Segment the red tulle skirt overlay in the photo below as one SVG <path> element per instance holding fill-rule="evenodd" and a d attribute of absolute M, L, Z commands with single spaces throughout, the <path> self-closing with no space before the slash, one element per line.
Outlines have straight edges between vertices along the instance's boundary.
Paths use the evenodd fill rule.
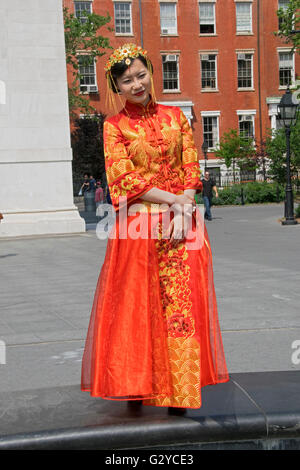
<path fill-rule="evenodd" d="M 105 259 L 99 277 L 95 292 L 82 362 L 81 390 L 90 392 L 92 396 L 115 400 L 143 400 L 144 405 L 193 408 L 201 408 L 201 387 L 229 380 L 220 331 L 214 285 L 211 249 L 203 217 L 197 209 L 186 239 L 175 246 L 168 239 L 163 237 L 165 213 L 129 215 L 125 221 L 118 216 L 112 231 L 114 235 L 108 239 Z M 135 236 L 142 225 L 141 236 Z"/>

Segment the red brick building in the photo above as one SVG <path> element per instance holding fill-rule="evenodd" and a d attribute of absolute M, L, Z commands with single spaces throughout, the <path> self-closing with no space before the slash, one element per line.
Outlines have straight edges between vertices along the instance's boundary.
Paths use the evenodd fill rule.
<path fill-rule="evenodd" d="M 100 0 L 65 0 L 64 4 L 78 15 L 84 16 L 84 11 L 90 11 L 102 15 L 110 14 L 113 33 L 102 28 L 102 34 L 110 38 L 113 48 L 130 41 L 143 46 L 148 51 L 154 67 L 154 80 L 157 100 L 162 103 L 167 102 L 181 107 L 191 123 L 202 169 L 204 168 L 204 159 L 201 147 L 205 137 L 209 145 L 207 166 L 217 175 L 227 170 L 215 157 L 214 152 L 223 133 L 233 128 L 261 142 L 269 128 L 276 128 L 277 105 L 288 84 L 294 84 L 300 57 L 290 52 L 291 47 L 273 34 L 278 28 L 278 19 L 276 12 L 279 7 L 285 7 L 289 0 Z M 91 104 L 98 110 L 107 113 L 105 106 L 105 81 L 103 67 L 110 52 L 87 70 L 83 68 L 81 90 L 90 93 Z"/>

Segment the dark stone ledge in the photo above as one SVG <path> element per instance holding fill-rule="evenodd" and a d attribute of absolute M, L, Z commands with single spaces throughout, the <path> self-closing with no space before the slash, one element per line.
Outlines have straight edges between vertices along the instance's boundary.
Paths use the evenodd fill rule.
<path fill-rule="evenodd" d="M 93 398 L 87 393 L 80 392 L 80 386 L 71 386 L 13 392 L 0 394 L 0 449 L 56 449 L 135 449 L 224 448 L 241 446 L 243 441 L 248 448 L 276 445 L 280 447 L 279 440 L 293 443 L 297 447 L 300 437 L 300 371 L 286 371 L 231 374 L 229 382 L 203 388 L 202 393 L 202 408 L 195 410 L 189 409 L 184 416 L 169 415 L 167 408 L 144 406 L 137 410 L 128 409 L 127 402 L 119 402 Z"/>

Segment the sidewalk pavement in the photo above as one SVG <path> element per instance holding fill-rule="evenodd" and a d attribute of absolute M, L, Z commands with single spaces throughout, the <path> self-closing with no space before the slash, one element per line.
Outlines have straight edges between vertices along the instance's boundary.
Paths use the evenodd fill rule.
<path fill-rule="evenodd" d="M 0 287 L 0 340 L 6 342 L 6 365 L 0 363 L 0 392 L 10 392 L 68 386 L 79 386 L 82 355 L 96 283 L 105 255 L 106 241 L 98 239 L 94 230 L 95 226 L 91 221 L 85 234 L 20 238 L 0 241 L 1 282 Z M 218 303 L 219 316 L 229 373 L 276 371 L 300 371 L 300 364 L 292 363 L 293 342 L 300 339 L 300 257 L 299 252 L 300 226 L 282 226 L 277 220 L 284 215 L 282 203 L 257 206 L 227 207 L 212 207 L 213 220 L 207 223 L 213 254 L 215 285 Z"/>

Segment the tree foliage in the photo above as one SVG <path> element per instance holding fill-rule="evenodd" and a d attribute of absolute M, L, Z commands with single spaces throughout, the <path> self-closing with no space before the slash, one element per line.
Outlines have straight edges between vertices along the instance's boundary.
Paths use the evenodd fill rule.
<path fill-rule="evenodd" d="M 269 173 L 272 178 L 280 183 L 284 183 L 286 178 L 286 137 L 284 129 L 279 129 L 268 136 L 266 143 L 267 154 L 270 160 L 270 164 Z M 299 118 L 295 126 L 291 128 L 290 144 L 291 162 L 291 171 L 295 176 L 299 170 L 300 172 L 300 121 Z"/>
<path fill-rule="evenodd" d="M 241 170 L 250 171 L 254 170 L 257 166 L 255 158 L 255 149 L 253 145 L 253 140 L 249 138 L 246 138 L 241 135 L 239 135 L 237 129 L 231 129 L 227 132 L 225 132 L 220 140 L 219 147 L 215 153 L 218 158 L 222 159 L 227 167 L 228 168 L 232 166 L 235 173 L 236 166 Z"/>
<path fill-rule="evenodd" d="M 257 167 L 259 170 L 259 172 L 257 172 L 263 176 L 263 180 L 266 181 L 267 177 L 268 154 L 267 147 L 267 143 L 266 139 L 262 139 L 264 140 L 256 141 L 255 148 L 255 159 Z"/>
<path fill-rule="evenodd" d="M 285 42 L 292 45 L 292 51 L 300 54 L 300 0 L 290 0 L 285 8 L 282 8 L 277 11 L 277 15 L 280 21 L 280 25 L 279 30 L 275 34 L 285 40 Z M 274 179 L 281 182 L 284 182 L 286 177 L 286 138 L 284 128 L 267 137 L 267 152 L 271 160 L 271 164 L 270 169 Z M 297 124 L 292 128 L 290 144 L 291 146 L 291 170 L 295 175 L 300 169 L 300 123 L 298 118 Z M 296 94 L 299 100 L 299 93 Z M 297 91 L 300 88 L 298 84 Z"/>
<path fill-rule="evenodd" d="M 279 30 L 275 34 L 284 39 L 287 43 L 292 44 L 292 49 L 300 54 L 300 0 L 290 0 L 286 8 L 282 8 L 277 11 L 277 15 L 280 20 L 280 26 Z"/>
<path fill-rule="evenodd" d="M 90 14 L 84 13 L 84 21 L 77 17 L 72 13 L 70 13 L 68 8 L 64 7 L 63 10 L 65 38 L 66 62 L 70 67 L 72 72 L 73 78 L 72 82 L 68 85 L 69 105 L 69 110 L 72 118 L 76 117 L 76 111 L 86 114 L 91 114 L 96 111 L 90 104 L 88 97 L 79 94 L 79 86 L 80 74 L 78 60 L 78 56 L 81 52 L 84 61 L 84 65 L 89 65 L 96 59 L 106 53 L 105 49 L 112 48 L 109 43 L 109 39 L 100 35 L 99 32 L 100 28 L 110 22 L 111 18 L 108 14 L 105 16 L 101 16 L 94 13 Z"/>

